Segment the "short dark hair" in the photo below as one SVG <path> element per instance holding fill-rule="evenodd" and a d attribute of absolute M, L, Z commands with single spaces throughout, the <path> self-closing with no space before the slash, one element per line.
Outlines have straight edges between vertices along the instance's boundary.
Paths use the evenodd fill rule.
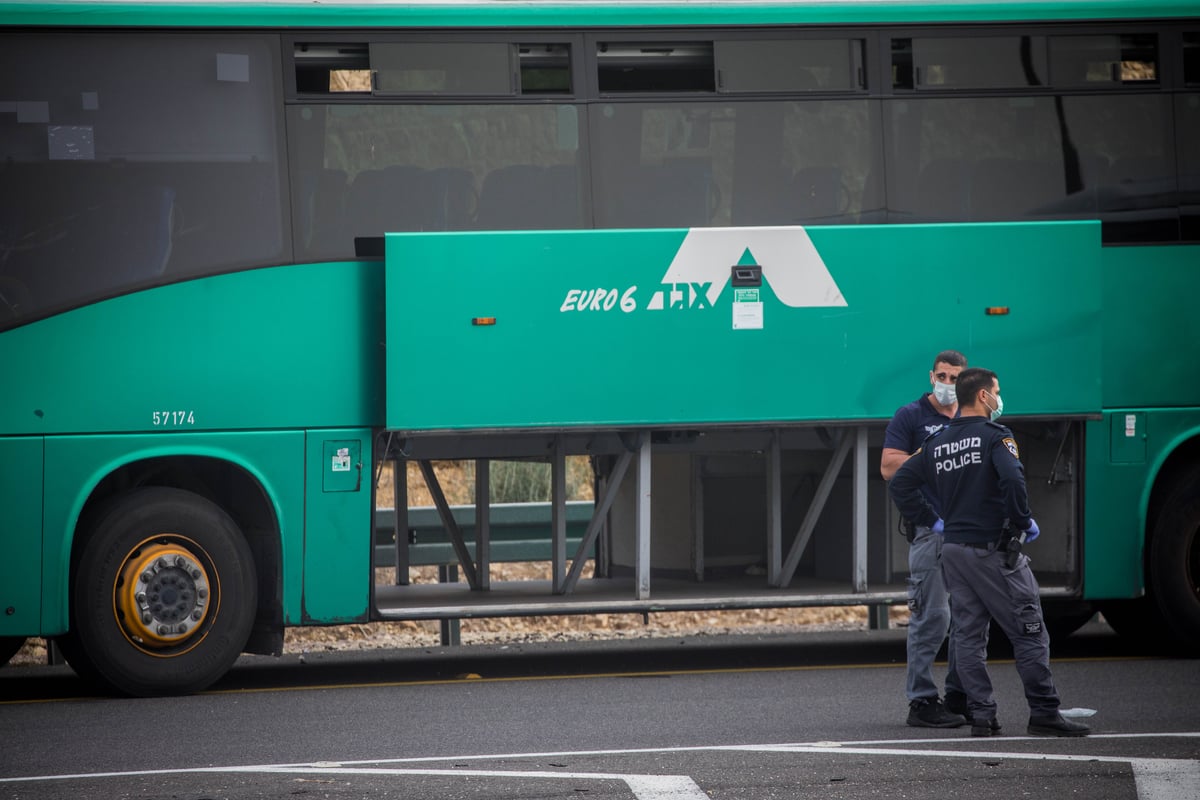
<path fill-rule="evenodd" d="M 938 363 L 946 363 L 953 367 L 967 367 L 967 359 L 962 353 L 954 350 L 945 350 L 936 355 L 933 365 L 934 370 Z"/>
<path fill-rule="evenodd" d="M 988 369 L 976 367 L 963 370 L 959 375 L 955 387 L 957 400 L 960 405 L 973 405 L 976 394 L 981 390 L 990 390 L 997 379 L 997 374 Z"/>

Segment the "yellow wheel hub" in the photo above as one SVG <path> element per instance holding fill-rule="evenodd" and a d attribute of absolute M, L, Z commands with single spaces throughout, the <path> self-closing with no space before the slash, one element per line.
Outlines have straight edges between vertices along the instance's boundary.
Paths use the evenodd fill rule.
<path fill-rule="evenodd" d="M 121 571 L 121 579 L 114 594 L 118 617 L 126 633 L 146 646 L 161 647 L 176 645 L 185 641 L 199 629 L 207 614 L 210 598 L 209 578 L 204 568 L 190 551 L 178 544 L 144 543 L 131 552 Z"/>

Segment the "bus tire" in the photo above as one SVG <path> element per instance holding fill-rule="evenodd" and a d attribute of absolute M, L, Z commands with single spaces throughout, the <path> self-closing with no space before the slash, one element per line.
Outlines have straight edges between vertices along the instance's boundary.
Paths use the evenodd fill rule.
<path fill-rule="evenodd" d="M 12 637 L 0 637 L 0 666 L 6 665 L 9 661 L 22 647 L 25 641 L 25 637 L 14 636 Z"/>
<path fill-rule="evenodd" d="M 1101 612 L 1109 626 L 1131 647 L 1132 651 L 1140 655 L 1173 655 L 1175 650 L 1174 635 L 1151 597 L 1144 596 L 1140 598 L 1104 601 L 1101 605 Z"/>
<path fill-rule="evenodd" d="M 255 618 L 257 585 L 252 554 L 238 525 L 217 505 L 189 491 L 149 486 L 116 497 L 97 517 L 74 567 L 70 630 L 64 652 L 80 665 L 79 673 L 121 693 L 139 697 L 199 692 L 220 678 L 242 652 Z"/>
<path fill-rule="evenodd" d="M 1150 549 L 1150 594 L 1155 598 L 1158 608 L 1174 635 L 1179 649 L 1191 655 L 1200 655 L 1200 480 L 1183 482 L 1168 498 L 1161 508 L 1153 533 Z"/>

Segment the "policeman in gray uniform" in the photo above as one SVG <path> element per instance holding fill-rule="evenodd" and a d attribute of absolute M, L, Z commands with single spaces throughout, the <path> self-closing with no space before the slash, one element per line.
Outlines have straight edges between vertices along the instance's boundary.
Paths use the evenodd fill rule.
<path fill-rule="evenodd" d="M 1049 668 L 1049 643 L 1039 597 L 1039 586 L 1020 547 L 1041 533 L 1030 513 L 1024 471 L 1011 430 L 994 422 L 1003 410 L 997 374 L 987 369 L 971 368 L 959 373 L 956 390 L 961 416 L 927 438 L 921 449 L 901 466 L 889 484 L 889 492 L 906 520 L 944 533 L 941 567 L 956 619 L 951 635 L 955 639 L 959 676 L 968 699 L 973 736 L 999 735 L 1000 729 L 985 657 L 990 619 L 994 619 L 1011 641 L 1030 710 L 1028 734 L 1052 736 L 1083 736 L 1090 732 L 1089 726 L 1060 715 L 1060 700 Z M 933 487 L 945 517 L 940 519 L 921 492 L 922 486 Z"/>

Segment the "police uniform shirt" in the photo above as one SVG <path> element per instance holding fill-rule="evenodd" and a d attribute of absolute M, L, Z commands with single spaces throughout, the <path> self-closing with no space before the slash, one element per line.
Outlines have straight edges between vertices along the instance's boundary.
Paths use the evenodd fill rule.
<path fill-rule="evenodd" d="M 903 451 L 909 454 L 915 453 L 929 435 L 944 427 L 950 420 L 933 407 L 932 393 L 926 393 L 917 399 L 899 408 L 887 426 L 882 447 Z M 928 502 L 938 512 L 940 507 L 931 487 L 925 487 L 923 491 Z"/>
<path fill-rule="evenodd" d="M 939 516 L 922 495 L 922 487 L 932 487 L 941 504 L 945 541 L 953 543 L 984 543 L 997 541 L 1007 519 L 1014 530 L 1026 530 L 1031 522 L 1025 479 L 1017 445 L 1010 430 L 983 417 L 956 418 L 941 430 L 927 438 L 918 452 L 901 466 L 892 480 L 889 489 L 901 513 L 916 524 L 931 526 Z"/>

